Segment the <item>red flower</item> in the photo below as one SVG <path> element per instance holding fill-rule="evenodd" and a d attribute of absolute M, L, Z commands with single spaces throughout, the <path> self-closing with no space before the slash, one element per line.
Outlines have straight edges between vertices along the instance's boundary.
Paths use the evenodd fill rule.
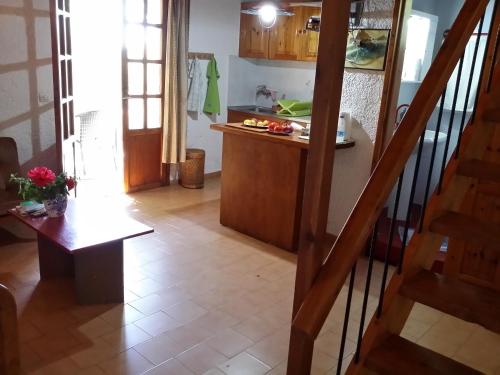
<path fill-rule="evenodd" d="M 68 189 L 68 190 L 72 190 L 76 185 L 76 182 L 73 177 L 68 177 L 66 180 L 66 185 Z"/>
<path fill-rule="evenodd" d="M 39 187 L 43 187 L 54 182 L 56 178 L 56 176 L 53 171 L 45 167 L 36 167 L 34 168 L 28 172 L 28 177 L 32 180 L 35 185 Z"/>

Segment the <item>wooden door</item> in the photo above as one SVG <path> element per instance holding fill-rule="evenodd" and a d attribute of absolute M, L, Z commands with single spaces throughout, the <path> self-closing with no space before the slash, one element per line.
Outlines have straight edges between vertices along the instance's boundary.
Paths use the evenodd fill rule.
<path fill-rule="evenodd" d="M 292 16 L 278 16 L 276 23 L 270 30 L 269 49 L 269 58 L 276 60 L 298 60 L 300 49 L 300 34 L 305 26 L 301 24 L 302 17 L 301 16 L 301 10 L 297 7 L 290 10 L 296 14 Z"/>
<path fill-rule="evenodd" d="M 50 7 L 51 33 L 54 96 L 55 129 L 56 137 L 56 148 L 58 164 L 57 168 L 59 172 L 63 171 L 70 175 L 76 176 L 75 155 L 75 133 L 73 89 L 72 71 L 73 67 L 71 37 L 71 15 L 70 0 L 50 0 Z"/>
<path fill-rule="evenodd" d="M 260 23 L 258 16 L 241 13 L 240 28 L 240 36 L 239 55 L 240 57 L 255 58 L 268 58 L 269 54 L 269 29 L 264 28 Z"/>
<path fill-rule="evenodd" d="M 159 186 L 167 179 L 161 164 L 162 124 L 164 97 L 163 92 L 165 53 L 163 46 L 166 35 L 166 12 L 163 8 L 164 0 L 124 0 L 124 47 L 122 51 L 123 103 L 124 170 L 124 183 L 126 192 L 141 190 Z"/>
<path fill-rule="evenodd" d="M 321 8 L 315 7 L 302 6 L 300 10 L 300 27 L 302 28 L 299 32 L 301 41 L 300 42 L 300 47 L 299 60 L 304 61 L 316 61 L 318 56 L 319 36 L 319 32 L 311 31 L 306 29 L 306 23 L 308 19 L 312 16 L 321 16 Z"/>

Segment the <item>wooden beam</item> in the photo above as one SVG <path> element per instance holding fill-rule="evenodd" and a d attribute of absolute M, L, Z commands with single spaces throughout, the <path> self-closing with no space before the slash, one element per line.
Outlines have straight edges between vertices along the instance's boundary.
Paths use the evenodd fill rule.
<path fill-rule="evenodd" d="M 397 108 L 400 89 L 404 58 L 406 48 L 407 28 L 408 20 L 411 14 L 413 0 L 396 0 L 394 6 L 391 33 L 388 49 L 388 59 L 385 74 L 376 136 L 372 161 L 372 169 L 375 167 L 389 141 L 392 136 L 397 114 Z"/>
<path fill-rule="evenodd" d="M 328 216 L 334 159 L 337 127 L 342 91 L 350 8 L 350 0 L 324 0 L 322 7 L 322 17 L 323 27 L 320 35 L 313 104 L 312 121 L 314 125 L 311 130 L 309 154 L 307 163 L 303 205 L 294 301 L 294 316 L 300 307 L 320 269 L 324 259 L 322 246 L 325 236 Z M 294 335 L 292 330 L 288 363 L 288 374 L 296 374 L 299 368 L 304 370 L 301 374 L 308 374 L 311 366 L 303 368 L 305 362 L 312 360 L 312 348 L 314 344 L 313 340 L 305 340 L 303 335 Z"/>

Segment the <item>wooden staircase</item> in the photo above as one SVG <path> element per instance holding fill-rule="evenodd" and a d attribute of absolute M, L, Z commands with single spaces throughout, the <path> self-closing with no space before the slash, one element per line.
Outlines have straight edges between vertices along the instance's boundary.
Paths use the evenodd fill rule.
<path fill-rule="evenodd" d="M 477 370 L 468 367 L 442 355 L 405 340 L 398 335 L 403 327 L 414 301 L 468 322 L 475 323 L 495 333 L 500 333 L 500 291 L 489 288 L 454 277 L 439 275 L 428 270 L 436 249 L 426 248 L 432 237 L 447 237 L 453 240 L 488 247 L 500 254 L 500 223 L 493 222 L 462 212 L 461 208 L 467 205 L 464 199 L 468 199 L 466 186 L 471 185 L 500 183 L 500 154 L 497 162 L 485 160 L 486 150 L 492 146 L 490 142 L 484 142 L 484 134 L 489 134 L 493 140 L 496 134 L 500 134 L 500 100 L 489 100 L 500 93 L 500 89 L 496 92 L 482 95 L 479 100 L 481 116 L 471 130 L 468 147 L 464 151 L 463 155 L 448 167 L 448 185 L 441 195 L 435 197 L 428 208 L 429 218 L 427 228 L 419 236 L 418 244 L 407 258 L 403 274 L 395 276 L 397 293 L 386 299 L 386 316 L 399 315 L 400 320 L 396 327 L 377 331 L 378 343 L 368 350 L 363 367 L 372 372 L 379 374 L 480 374 Z M 468 158 L 466 154 L 483 155 L 483 158 Z M 500 87 L 500 80 L 491 82 L 496 89 Z M 357 372 L 359 366 L 350 366 L 351 373 Z M 406 302 L 406 309 L 398 307 L 402 300 Z M 373 334 L 373 326 L 368 328 L 367 335 Z M 389 285 L 389 293 L 394 293 Z M 498 64 L 495 69 L 500 70 Z"/>
<path fill-rule="evenodd" d="M 400 267 L 383 287 L 378 312 L 371 319 L 363 334 L 364 316 L 361 323 L 357 350 L 346 374 L 480 374 L 478 371 L 399 336 L 416 302 L 422 304 L 465 321 L 477 324 L 500 335 L 500 264 L 495 260 L 499 275 L 496 283 L 460 273 L 457 265 L 472 245 L 474 256 L 481 258 L 487 251 L 500 259 L 500 64 L 498 56 L 500 33 L 500 9 L 492 17 L 491 37 L 480 87 L 485 88 L 480 91 L 474 118 L 463 133 L 460 146 L 448 163 L 441 180 L 440 189 L 432 195 L 426 207 L 420 230 L 416 230 L 411 240 L 402 253 Z M 314 342 L 346 279 L 355 272 L 355 266 L 364 249 L 392 187 L 384 178 L 396 181 L 404 166 L 397 166 L 399 154 L 409 155 L 427 123 L 437 99 L 433 82 L 438 80 L 439 74 L 451 74 L 452 69 L 445 62 L 447 54 L 458 60 L 463 50 L 452 52 L 453 46 L 445 43 L 433 65 L 442 64 L 443 68 L 432 67 L 421 88 L 373 174 L 329 256 L 322 267 L 293 321 L 289 355 L 288 374 L 307 374 L 311 358 L 302 353 L 311 353 Z M 449 35 L 449 39 L 472 32 L 486 6 L 488 2 L 467 0 Z M 447 255 L 444 275 L 435 274 L 430 270 L 445 238 L 449 238 L 449 251 Z M 350 301 L 348 297 L 344 327 L 344 335 L 347 330 Z M 370 269 L 373 259 L 371 254 L 366 287 L 370 291 Z M 415 143 L 401 145 L 406 137 L 414 137 Z M 419 116 L 418 109 L 420 104 L 426 114 Z M 437 83 L 437 90 L 447 86 Z M 492 210 L 497 213 L 485 215 Z"/>

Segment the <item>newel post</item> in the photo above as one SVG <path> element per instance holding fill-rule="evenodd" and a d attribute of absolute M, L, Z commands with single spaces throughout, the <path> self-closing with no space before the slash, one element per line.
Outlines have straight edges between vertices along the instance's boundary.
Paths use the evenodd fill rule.
<path fill-rule="evenodd" d="M 324 260 L 322 245 L 327 225 L 335 150 L 337 125 L 341 101 L 351 0 L 322 0 L 321 28 L 314 93 L 310 146 L 307 164 L 300 238 L 294 300 L 293 316 L 295 316 L 314 281 Z M 314 338 L 292 327 L 288 361 L 288 374 L 309 374 L 314 344 Z"/>

